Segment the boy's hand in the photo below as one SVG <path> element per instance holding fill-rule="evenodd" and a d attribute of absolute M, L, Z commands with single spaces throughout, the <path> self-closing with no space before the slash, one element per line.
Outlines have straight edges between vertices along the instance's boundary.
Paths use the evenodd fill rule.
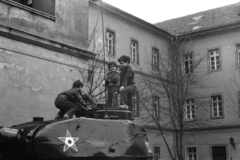
<path fill-rule="evenodd" d="M 121 93 L 124 89 L 124 86 L 121 86 L 119 90 Z"/>

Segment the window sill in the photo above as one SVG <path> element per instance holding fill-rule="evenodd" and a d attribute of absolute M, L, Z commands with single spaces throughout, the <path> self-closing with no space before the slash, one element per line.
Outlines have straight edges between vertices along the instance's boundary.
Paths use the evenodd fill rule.
<path fill-rule="evenodd" d="M 235 68 L 236 69 L 240 70 L 238 69 L 240 69 L 240 65 L 236 65 Z"/>
<path fill-rule="evenodd" d="M 207 71 L 210 73 L 219 72 L 223 70 L 221 69 L 217 69 L 215 70 L 211 70 Z"/>
<path fill-rule="evenodd" d="M 196 121 L 196 118 L 192 119 L 184 119 L 185 122 L 192 122 Z"/>
<path fill-rule="evenodd" d="M 20 8 L 35 14 L 46 18 L 54 21 L 56 20 L 56 17 L 52 15 L 45 13 L 35 9 L 22 4 L 16 2 L 11 0 L 0 0 L 0 1 L 16 7 Z"/>
<path fill-rule="evenodd" d="M 220 116 L 222 117 L 211 117 L 212 120 L 223 119 L 224 119 L 224 116 Z"/>

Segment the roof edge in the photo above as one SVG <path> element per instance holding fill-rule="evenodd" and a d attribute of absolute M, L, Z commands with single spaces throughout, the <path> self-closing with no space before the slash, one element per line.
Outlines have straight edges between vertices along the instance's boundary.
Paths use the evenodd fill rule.
<path fill-rule="evenodd" d="M 109 11 L 116 14 L 117 15 L 124 18 L 124 19 L 128 19 L 127 20 L 137 24 L 152 31 L 162 35 L 167 38 L 170 36 L 172 36 L 172 34 L 162 29 L 157 27 L 150 23 L 143 20 L 124 11 L 109 4 L 105 2 L 102 2 L 102 6 L 105 10 Z M 101 6 L 99 3 L 94 2 L 91 0 L 90 0 L 89 3 L 98 7 L 102 7 Z"/>

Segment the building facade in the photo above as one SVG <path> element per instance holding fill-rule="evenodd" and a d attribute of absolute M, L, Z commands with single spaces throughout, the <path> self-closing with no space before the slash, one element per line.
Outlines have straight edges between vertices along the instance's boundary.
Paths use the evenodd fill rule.
<path fill-rule="evenodd" d="M 98 33 L 95 40 L 95 44 L 104 43 L 102 32 L 105 35 L 106 54 L 113 54 L 113 61 L 122 55 L 129 55 L 132 61 L 131 65 L 137 74 L 136 79 L 137 82 L 145 76 L 150 76 L 149 69 L 153 69 L 159 64 L 159 57 L 170 54 L 169 49 L 171 38 L 182 37 L 188 35 L 194 37 L 193 53 L 192 56 L 183 56 L 183 69 L 188 74 L 192 70 L 186 70 L 186 66 L 190 66 L 197 57 L 199 55 L 205 56 L 199 65 L 198 73 L 204 75 L 202 82 L 204 87 L 193 91 L 202 95 L 201 99 L 205 102 L 203 106 L 197 106 L 196 97 L 186 100 L 186 121 L 191 121 L 191 125 L 184 131 L 183 144 L 183 155 L 185 160 L 197 160 L 204 159 L 209 160 L 224 159 L 238 159 L 239 155 L 239 139 L 238 135 L 240 130 L 239 115 L 239 51 L 239 45 L 240 41 L 239 36 L 239 4 L 235 4 L 191 15 L 184 17 L 163 22 L 153 25 L 147 23 L 114 7 L 104 3 L 102 4 L 103 10 L 101 14 L 101 2 L 90 2 L 89 7 L 89 24 L 91 31 L 96 26 Z M 135 121 L 144 124 L 149 133 L 149 138 L 154 154 L 154 159 L 171 159 L 168 153 L 167 148 L 157 128 L 152 124 L 145 121 L 146 112 L 141 106 L 137 106 Z M 171 127 L 163 129 L 172 150 L 174 150 L 175 144 L 175 134 Z M 153 104 L 159 104 L 161 100 L 161 96 L 153 98 Z M 140 74 L 143 72 L 147 74 Z"/>
<path fill-rule="evenodd" d="M 135 71 L 135 80 L 138 86 L 141 84 L 139 84 L 150 71 L 153 67 L 152 62 L 157 66 L 159 56 L 162 54 L 167 55 L 169 46 L 169 42 L 168 38 L 171 34 L 148 23 L 140 19 L 118 9 L 106 3 L 99 1 L 89 1 L 89 39 L 92 39 L 91 44 L 89 50 L 98 54 L 105 54 L 106 61 L 117 61 L 118 58 L 123 55 L 128 55 L 131 59 L 131 64 L 130 64 Z M 150 127 L 147 128 L 149 136 L 149 140 L 152 145 L 152 149 L 155 149 L 157 153 L 161 152 L 161 156 L 168 158 L 169 157 L 166 146 L 165 147 L 163 140 L 159 136 L 159 131 L 154 128 Z M 135 106 L 133 113 L 135 116 L 135 121 L 142 124 L 148 124 L 142 118 L 142 116 L 147 114 L 145 110 L 141 108 L 139 101 L 140 95 L 135 94 L 134 98 L 134 102 Z M 174 135 L 172 131 L 166 130 L 166 134 L 172 150 L 174 146 Z M 161 158 L 159 154 L 155 154 L 155 156 Z M 102 49 L 104 45 L 105 53 Z M 153 54 L 154 53 L 154 58 L 153 59 Z"/>
<path fill-rule="evenodd" d="M 184 17 L 156 24 L 156 26 L 167 30 L 173 34 L 181 36 L 188 34 L 196 37 L 193 49 L 194 53 L 198 53 L 205 54 L 206 57 L 199 66 L 201 69 L 201 73 L 206 74 L 202 84 L 205 84 L 205 88 L 195 91 L 203 95 L 206 102 L 205 106 L 189 112 L 194 113 L 194 117 L 187 117 L 191 120 L 195 121 L 194 125 L 185 132 L 184 144 L 185 148 L 185 159 L 191 159 L 191 157 L 197 157 L 194 159 L 204 159 L 209 160 L 222 159 L 226 160 L 239 159 L 239 137 L 238 137 L 240 129 L 239 122 L 239 51 L 239 30 L 239 3 L 211 10 L 198 13 Z M 202 126 L 197 125 L 201 122 L 205 124 Z M 194 54 L 193 55 L 193 62 L 194 60 Z M 200 108 L 205 108 L 204 110 Z"/>
<path fill-rule="evenodd" d="M 131 65 L 135 71 L 135 79 L 139 87 L 142 80 L 151 75 L 151 71 L 159 69 L 160 57 L 169 57 L 172 38 L 190 35 L 194 37 L 193 56 L 179 57 L 184 59 L 183 69 L 188 73 L 192 70 L 185 70 L 194 61 L 196 53 L 206 54 L 206 58 L 198 66 L 202 69 L 198 72 L 205 74 L 203 81 L 206 87 L 195 91 L 204 96 L 205 105 L 196 109 L 195 98 L 186 101 L 186 120 L 192 121 L 191 126 L 184 131 L 183 144 L 184 160 L 215 160 L 219 159 L 233 160 L 239 158 L 239 134 L 240 130 L 239 115 L 239 75 L 240 55 L 239 4 L 232 5 L 156 24 L 150 24 L 119 9 L 101 1 L 77 0 L 62 1 L 58 0 L 49 0 L 43 3 L 36 0 L 29 1 L 11 0 L 0 0 L 0 82 L 0 98 L 1 104 L 0 121 L 3 126 L 31 121 L 33 117 L 42 117 L 46 120 L 53 118 L 57 111 L 53 104 L 58 93 L 71 87 L 73 81 L 77 79 L 87 82 L 89 71 L 89 61 L 99 54 L 107 61 L 116 60 L 122 55 L 127 55 L 131 57 Z M 139 102 L 141 97 L 137 93 L 134 97 L 134 108 L 135 122 L 145 125 L 154 155 L 154 160 L 160 159 L 165 160 L 171 159 L 167 149 L 175 151 L 176 136 L 174 131 L 171 127 L 162 129 L 170 148 L 166 146 L 162 135 L 154 124 L 146 120 L 148 114 Z M 156 116 L 160 113 L 161 96 L 157 95 L 151 98 L 155 109 L 151 112 Z"/>
<path fill-rule="evenodd" d="M 0 116 L 1 126 L 6 126 L 21 123 L 28 121 L 32 121 L 33 117 L 42 117 L 46 120 L 53 119 L 57 111 L 54 104 L 54 101 L 58 93 L 72 87 L 72 82 L 77 79 L 85 81 L 87 75 L 88 63 L 89 59 L 94 58 L 95 54 L 88 51 L 87 39 L 88 33 L 88 0 L 76 0 L 62 1 L 58 0 L 40 1 L 34 0 L 30 1 L 8 0 L 0 0 L 0 53 L 1 57 L 0 64 L 0 77 L 1 81 L 0 88 L 0 93 L 1 109 Z"/>

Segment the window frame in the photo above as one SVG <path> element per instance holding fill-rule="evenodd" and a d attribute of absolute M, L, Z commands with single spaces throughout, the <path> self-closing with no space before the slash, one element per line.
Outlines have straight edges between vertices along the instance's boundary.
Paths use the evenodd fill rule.
<path fill-rule="evenodd" d="M 137 40 L 133 38 L 131 38 L 130 43 L 130 54 L 131 64 L 139 65 L 139 44 L 138 40 Z M 135 49 L 136 49 L 136 58 L 135 59 L 137 60 L 133 61 L 133 51 L 132 53 L 133 49 L 132 46 L 132 42 L 136 43 L 136 45 L 137 45 Z"/>
<path fill-rule="evenodd" d="M 156 118 L 160 118 L 160 97 L 158 96 L 153 96 L 153 117 Z M 157 98 L 157 103 L 155 103 L 155 98 Z M 157 105 L 156 107 L 154 106 Z"/>
<path fill-rule="evenodd" d="M 94 70 L 90 68 L 87 70 L 87 82 L 92 82 L 94 77 Z"/>
<path fill-rule="evenodd" d="M 238 117 L 240 117 L 240 91 L 237 91 L 237 101 L 238 113 Z"/>
<path fill-rule="evenodd" d="M 154 160 L 159 160 L 161 155 L 161 147 L 157 146 L 154 146 L 153 151 L 153 160 Z M 155 150 L 156 152 L 156 148 L 158 152 L 159 150 L 159 152 L 156 153 Z M 158 158 L 159 159 L 157 159 L 157 158 Z"/>
<path fill-rule="evenodd" d="M 193 121 L 196 120 L 196 114 L 195 99 L 193 98 L 188 98 L 185 100 L 185 120 L 189 121 Z M 190 112 L 189 110 L 190 114 L 190 118 L 186 117 L 188 116 L 188 108 L 187 110 L 188 105 L 190 108 Z M 186 102 L 188 101 L 190 101 L 189 106 Z M 193 102 L 194 103 L 191 102 L 192 100 Z"/>
<path fill-rule="evenodd" d="M 158 70 L 159 68 L 159 49 L 155 47 L 152 47 L 152 69 L 154 70 Z M 156 60 L 157 58 L 156 62 L 157 61 L 155 65 L 154 63 L 154 53 L 157 53 L 157 57 Z M 155 51 L 157 52 L 154 52 Z"/>
<path fill-rule="evenodd" d="M 184 54 L 182 58 L 183 58 L 183 72 L 185 75 L 189 75 L 189 74 L 193 73 L 193 54 L 191 53 L 187 54 Z M 186 73 L 186 63 L 184 62 L 188 62 L 187 69 L 188 67 L 188 73 Z M 187 58 L 187 60 L 184 58 L 189 57 L 191 56 L 191 58 Z"/>
<path fill-rule="evenodd" d="M 34 8 L 23 4 L 15 1 L 13 0 L 1 0 L 1 2 L 3 2 L 13 6 L 27 11 L 43 17 L 54 21 L 56 20 L 55 13 L 55 8 L 54 9 L 54 13 L 53 15 L 48 13 Z M 55 6 L 56 6 L 56 0 L 55 2 Z"/>
<path fill-rule="evenodd" d="M 235 44 L 235 54 L 236 62 L 236 66 L 239 67 L 240 65 L 240 43 L 236 43 L 238 44 Z M 238 48 L 239 46 L 239 50 Z"/>
<path fill-rule="evenodd" d="M 196 154 L 195 152 L 196 156 L 196 160 L 198 160 L 198 147 L 194 145 L 192 146 L 185 146 L 185 159 L 188 160 L 195 160 L 193 159 L 189 159 L 189 155 L 188 152 L 189 154 L 188 149 L 191 148 L 196 148 Z"/>
<path fill-rule="evenodd" d="M 105 41 L 106 39 L 105 49 L 107 56 L 115 56 L 116 54 L 116 50 L 115 52 L 116 48 L 115 50 L 116 42 L 116 32 L 108 28 L 107 28 L 105 32 Z M 109 45 L 108 41 L 109 43 L 108 35 L 106 34 L 111 33 L 113 35 L 112 42 L 112 48 L 111 46 L 112 50 L 112 54 L 109 54 Z"/>
<path fill-rule="evenodd" d="M 221 52 L 220 47 L 215 47 L 217 48 L 209 49 L 208 50 L 208 71 L 210 72 L 221 71 L 222 69 L 222 63 Z M 211 59 L 210 52 L 216 50 L 218 51 L 219 59 L 219 65 L 220 67 L 219 68 L 211 69 L 211 61 L 212 63 Z M 216 61 L 214 61 L 215 63 L 216 68 L 217 67 L 216 63 L 217 65 L 217 60 L 216 59 L 218 58 L 213 59 Z"/>
<path fill-rule="evenodd" d="M 139 107 L 139 95 L 138 91 L 136 91 L 132 98 L 133 110 L 132 112 L 134 117 L 139 117 L 139 112 L 140 114 Z"/>
<path fill-rule="evenodd" d="M 224 104 L 223 100 L 224 102 L 223 95 L 221 94 L 213 94 L 215 95 L 211 95 L 210 99 L 211 109 L 211 113 L 210 111 L 211 115 L 211 119 L 223 119 L 224 117 Z M 214 103 L 220 103 L 221 103 L 222 113 L 222 114 L 220 117 L 218 112 L 218 116 L 214 116 L 213 100 L 213 97 L 218 97 L 216 96 L 221 96 L 221 101 L 218 100 Z M 219 104 L 218 105 L 217 111 L 219 112 Z"/>

